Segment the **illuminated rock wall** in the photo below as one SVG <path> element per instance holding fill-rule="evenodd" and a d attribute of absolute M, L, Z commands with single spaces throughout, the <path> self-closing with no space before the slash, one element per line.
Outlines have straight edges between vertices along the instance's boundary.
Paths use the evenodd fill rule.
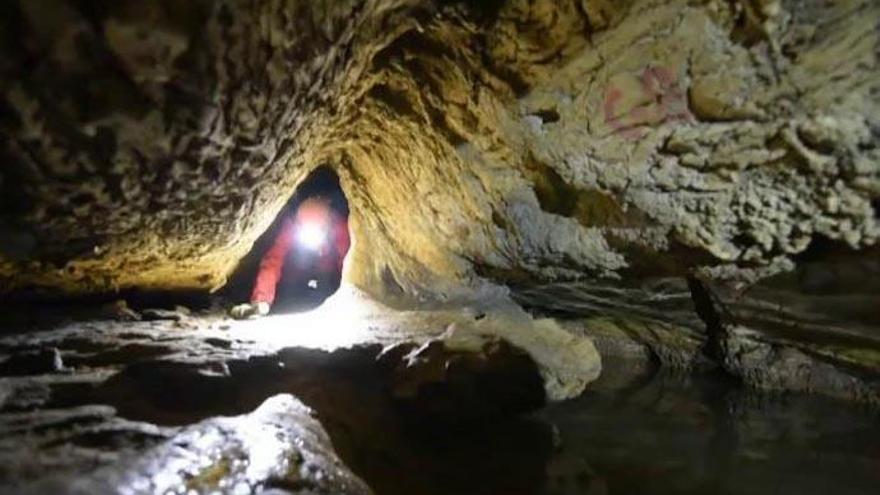
<path fill-rule="evenodd" d="M 818 235 L 858 248 L 876 243 L 879 225 L 871 201 L 878 197 L 877 79 L 878 7 L 872 2 L 710 2 L 696 7 L 685 2 L 496 2 L 482 9 L 452 2 L 240 2 L 110 2 L 89 7 L 61 0 L 5 4 L 2 98 L 3 153 L 0 275 L 8 287 L 39 285 L 94 292 L 127 286 L 217 288 L 312 166 L 328 162 L 339 170 L 353 205 L 356 242 L 348 279 L 374 292 L 445 298 L 489 280 L 621 279 L 700 273 L 707 277 L 746 280 L 782 269 Z"/>
<path fill-rule="evenodd" d="M 522 305 L 559 310 L 560 292 L 544 284 L 578 284 L 568 312 L 591 316 L 616 311 L 619 317 L 662 323 L 704 339 L 710 306 L 770 277 L 803 272 L 803 262 L 840 252 L 861 278 L 829 272 L 838 294 L 865 291 L 865 308 L 878 298 L 871 285 L 878 234 L 880 75 L 878 60 L 880 6 L 871 1 L 574 1 L 431 2 L 427 1 L 167 1 L 81 2 L 49 0 L 7 2 L 1 7 L 0 126 L 3 130 L 0 178 L 0 281 L 5 289 L 40 287 L 77 292 L 98 292 L 126 288 L 219 288 L 312 168 L 326 163 L 338 171 L 352 207 L 353 248 L 346 265 L 346 280 L 384 301 L 422 304 L 502 296 L 508 285 Z M 784 287 L 801 307 L 810 284 L 790 280 Z M 694 306 L 694 287 L 725 295 Z"/>

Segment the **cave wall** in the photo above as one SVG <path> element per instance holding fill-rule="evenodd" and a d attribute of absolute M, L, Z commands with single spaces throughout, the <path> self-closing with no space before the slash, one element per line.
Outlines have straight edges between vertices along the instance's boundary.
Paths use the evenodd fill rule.
<path fill-rule="evenodd" d="M 0 277 L 5 289 L 39 286 L 89 293 L 126 287 L 211 289 L 220 286 L 311 168 L 327 162 L 337 169 L 352 207 L 353 246 L 344 274 L 349 281 L 383 299 L 450 300 L 495 294 L 497 282 L 515 285 L 578 279 L 600 287 L 643 287 L 658 279 L 694 276 L 734 288 L 789 269 L 814 238 L 831 239 L 856 250 L 877 244 L 877 201 L 880 196 L 878 70 L 880 7 L 873 1 L 510 1 L 502 2 L 338 1 L 104 2 L 45 1 L 4 4 L 0 117 L 3 139 Z"/>
<path fill-rule="evenodd" d="M 300 181 L 318 163 L 315 136 L 346 101 L 340 96 L 351 92 L 375 46 L 396 35 L 396 26 L 406 22 L 403 2 L 224 2 L 124 1 L 78 2 L 59 0 L 3 2 L 0 24 L 2 46 L 0 122 L 4 168 L 0 172 L 0 276 L 4 290 L 37 286 L 76 292 L 99 292 L 124 288 L 218 288 L 270 223 Z"/>
<path fill-rule="evenodd" d="M 879 194 L 876 107 L 878 6 L 864 2 L 825 4 L 767 4 L 652 2 L 605 4 L 510 2 L 489 21 L 436 20 L 378 54 L 380 81 L 351 122 L 351 167 L 360 188 L 370 191 L 370 231 L 388 232 L 387 244 L 437 273 L 459 279 L 477 274 L 509 282 L 581 278 L 626 281 L 691 274 L 743 284 L 791 268 L 793 256 L 805 250 L 815 236 L 836 240 L 855 249 L 875 244 L 879 231 L 873 204 Z M 403 262 L 392 268 L 397 280 L 419 280 Z M 379 280 L 379 265 L 364 280 Z"/>

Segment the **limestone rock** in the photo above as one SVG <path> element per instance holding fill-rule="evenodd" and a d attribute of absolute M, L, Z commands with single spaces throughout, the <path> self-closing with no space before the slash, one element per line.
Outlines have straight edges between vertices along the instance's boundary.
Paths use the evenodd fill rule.
<path fill-rule="evenodd" d="M 80 478 L 48 477 L 31 485 L 22 486 L 20 493 L 121 493 L 138 492 L 161 493 L 201 493 L 255 491 L 266 489 L 282 489 L 286 493 L 310 493 L 369 494 L 369 488 L 346 468 L 336 456 L 323 429 L 310 415 L 310 410 L 290 395 L 279 395 L 266 400 L 259 408 L 249 415 L 231 418 L 215 418 L 183 429 L 169 439 L 146 452 L 124 462 L 105 467 Z"/>
<path fill-rule="evenodd" d="M 431 422 L 488 421 L 515 413 L 531 412 L 541 407 L 545 401 L 544 385 L 537 368 L 525 352 L 515 349 L 504 341 L 485 339 L 477 351 L 456 351 L 448 348 L 441 338 L 426 343 L 419 347 L 412 346 L 408 349 L 398 349 L 392 354 L 384 353 L 379 360 L 392 369 L 391 394 L 398 402 L 412 411 L 413 416 Z M 401 355 L 400 350 L 409 351 Z"/>
<path fill-rule="evenodd" d="M 508 282 L 524 277 L 552 280 L 590 277 L 640 279 L 647 271 L 680 274 L 726 265 L 728 278 L 741 279 L 757 266 L 781 267 L 819 234 L 859 248 L 877 243 L 877 85 L 877 4 L 867 1 L 750 4 L 746 2 L 567 1 L 501 2 L 490 7 L 429 1 L 331 2 L 196 2 L 180 8 L 161 1 L 123 2 L 92 11 L 74 2 L 13 2 L 4 6 L 4 32 L 16 32 L 3 45 L 4 206 L 2 224 L 9 234 L 0 272 L 8 288 L 35 284 L 83 292 L 129 287 L 218 287 L 310 169 L 325 162 L 338 169 L 353 207 L 354 246 L 346 279 L 384 298 L 395 294 L 443 300 L 465 295 L 485 282 Z"/>
<path fill-rule="evenodd" d="M 310 465 L 308 451 L 320 454 L 328 447 L 313 430 L 316 421 L 294 400 L 277 402 L 279 394 L 292 394 L 308 406 L 329 436 L 341 460 L 382 494 L 404 485 L 417 493 L 474 490 L 496 493 L 510 486 L 538 487 L 543 479 L 543 463 L 553 446 L 549 427 L 515 415 L 526 402 L 518 402 L 519 408 L 495 408 L 490 421 L 416 448 L 412 436 L 423 432 L 424 414 L 408 415 L 389 394 L 389 373 L 376 360 L 384 346 L 395 343 L 410 350 L 444 337 L 452 314 L 460 318 L 450 357 L 467 362 L 455 383 L 467 385 L 490 375 L 494 360 L 484 363 L 468 350 L 473 343 L 491 342 L 523 380 L 497 386 L 528 391 L 531 399 L 543 399 L 546 393 L 542 379 L 553 363 L 544 360 L 542 372 L 526 351 L 501 342 L 485 327 L 463 331 L 466 319 L 490 322 L 498 317 L 482 311 L 458 311 L 376 313 L 357 320 L 364 326 L 327 349 L 309 338 L 315 329 L 305 324 L 311 313 L 243 322 L 193 312 L 186 328 L 170 320 L 140 321 L 96 320 L 94 314 L 83 314 L 84 320 L 32 322 L 33 328 L 2 320 L 8 333 L 0 337 L 0 349 L 11 355 L 27 353 L 35 346 L 57 348 L 70 372 L 19 376 L 0 376 L 0 492 L 116 492 L 107 487 L 118 484 L 136 491 L 153 491 L 150 484 L 185 479 L 182 486 L 205 492 L 233 485 L 254 473 L 244 468 L 242 459 L 271 458 L 282 445 L 296 469 Z M 327 488 L 322 493 L 347 493 L 353 485 L 338 485 L 332 476 L 336 457 L 316 461 L 321 469 L 290 485 L 291 478 L 251 479 L 257 488 L 271 485 L 293 492 L 315 486 Z M 598 372 L 598 361 L 585 360 L 581 367 L 563 371 L 570 392 Z M 327 334 L 336 331 L 325 313 L 312 323 Z M 468 477 L 472 470 L 505 473 L 475 482 Z M 424 395 L 420 402 L 430 410 L 444 410 L 442 401 L 435 408 Z M 272 396 L 272 407 L 258 414 L 252 412 Z M 447 477 L 448 466 L 469 475 Z M 563 362 L 570 362 L 585 355 L 571 354 Z M 514 402 L 488 401 L 494 405 L 509 406 Z M 264 437 L 277 433 L 283 436 L 278 441 Z M 524 467 L 510 474 L 511 465 Z M 578 342 L 560 330 L 569 342 Z M 330 314 L 340 315 L 338 306 Z"/>
<path fill-rule="evenodd" d="M 880 380 L 876 374 L 880 363 L 880 335 L 876 333 L 879 323 L 877 308 L 880 303 L 880 259 L 876 248 L 866 251 L 869 256 L 843 248 L 826 245 L 824 252 L 804 259 L 793 272 L 769 278 L 745 291 L 737 292 L 715 285 L 705 287 L 705 308 L 719 361 L 726 370 L 751 385 L 767 389 L 809 391 L 880 404 Z"/>
<path fill-rule="evenodd" d="M 60 353 L 58 349 L 53 347 L 22 353 L 14 354 L 8 357 L 0 363 L 0 376 L 8 376 L 31 375 L 47 373 L 56 373 L 64 371 L 65 367 Z"/>
<path fill-rule="evenodd" d="M 825 238 L 863 252 L 878 244 L 880 182 L 880 69 L 878 63 L 880 4 L 873 0 L 807 1 L 566 0 L 455 2 L 425 0 L 205 1 L 126 0 L 96 7 L 72 0 L 18 1 L 0 6 L 0 162 L 0 292 L 38 288 L 83 293 L 136 289 L 217 289 L 223 283 L 311 169 L 326 163 L 337 171 L 350 203 L 353 244 L 344 273 L 345 281 L 390 304 L 414 307 L 471 302 L 554 284 L 581 283 L 594 308 L 629 305 L 650 328 L 686 328 L 681 349 L 694 348 L 709 325 L 694 326 L 694 311 L 663 314 L 669 293 L 654 282 L 700 280 L 722 292 L 741 291 L 765 279 L 796 269 L 812 245 Z M 581 366 L 571 357 L 592 351 L 554 354 L 563 339 L 558 324 L 539 320 L 529 327 L 552 338 L 513 332 L 504 338 L 530 354 L 545 375 L 549 395 L 565 397 L 582 390 L 598 357 Z M 533 311 L 547 315 L 554 307 L 534 305 Z"/>

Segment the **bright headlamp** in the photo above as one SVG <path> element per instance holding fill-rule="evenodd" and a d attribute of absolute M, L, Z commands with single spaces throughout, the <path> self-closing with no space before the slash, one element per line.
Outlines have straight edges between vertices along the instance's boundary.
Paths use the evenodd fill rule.
<path fill-rule="evenodd" d="M 318 251 L 324 244 L 327 238 L 327 227 L 323 222 L 309 221 L 304 221 L 297 227 L 296 236 L 297 242 L 300 247 L 313 251 Z"/>

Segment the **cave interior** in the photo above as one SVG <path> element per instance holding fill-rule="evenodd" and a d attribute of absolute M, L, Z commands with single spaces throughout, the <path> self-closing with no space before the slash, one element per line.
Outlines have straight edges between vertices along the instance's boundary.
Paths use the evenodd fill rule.
<path fill-rule="evenodd" d="M 310 0 L 11 0 L 0 2 L 0 493 L 147 494 L 569 495 L 580 494 L 875 494 L 880 481 L 880 4 L 874 0 Z"/>

